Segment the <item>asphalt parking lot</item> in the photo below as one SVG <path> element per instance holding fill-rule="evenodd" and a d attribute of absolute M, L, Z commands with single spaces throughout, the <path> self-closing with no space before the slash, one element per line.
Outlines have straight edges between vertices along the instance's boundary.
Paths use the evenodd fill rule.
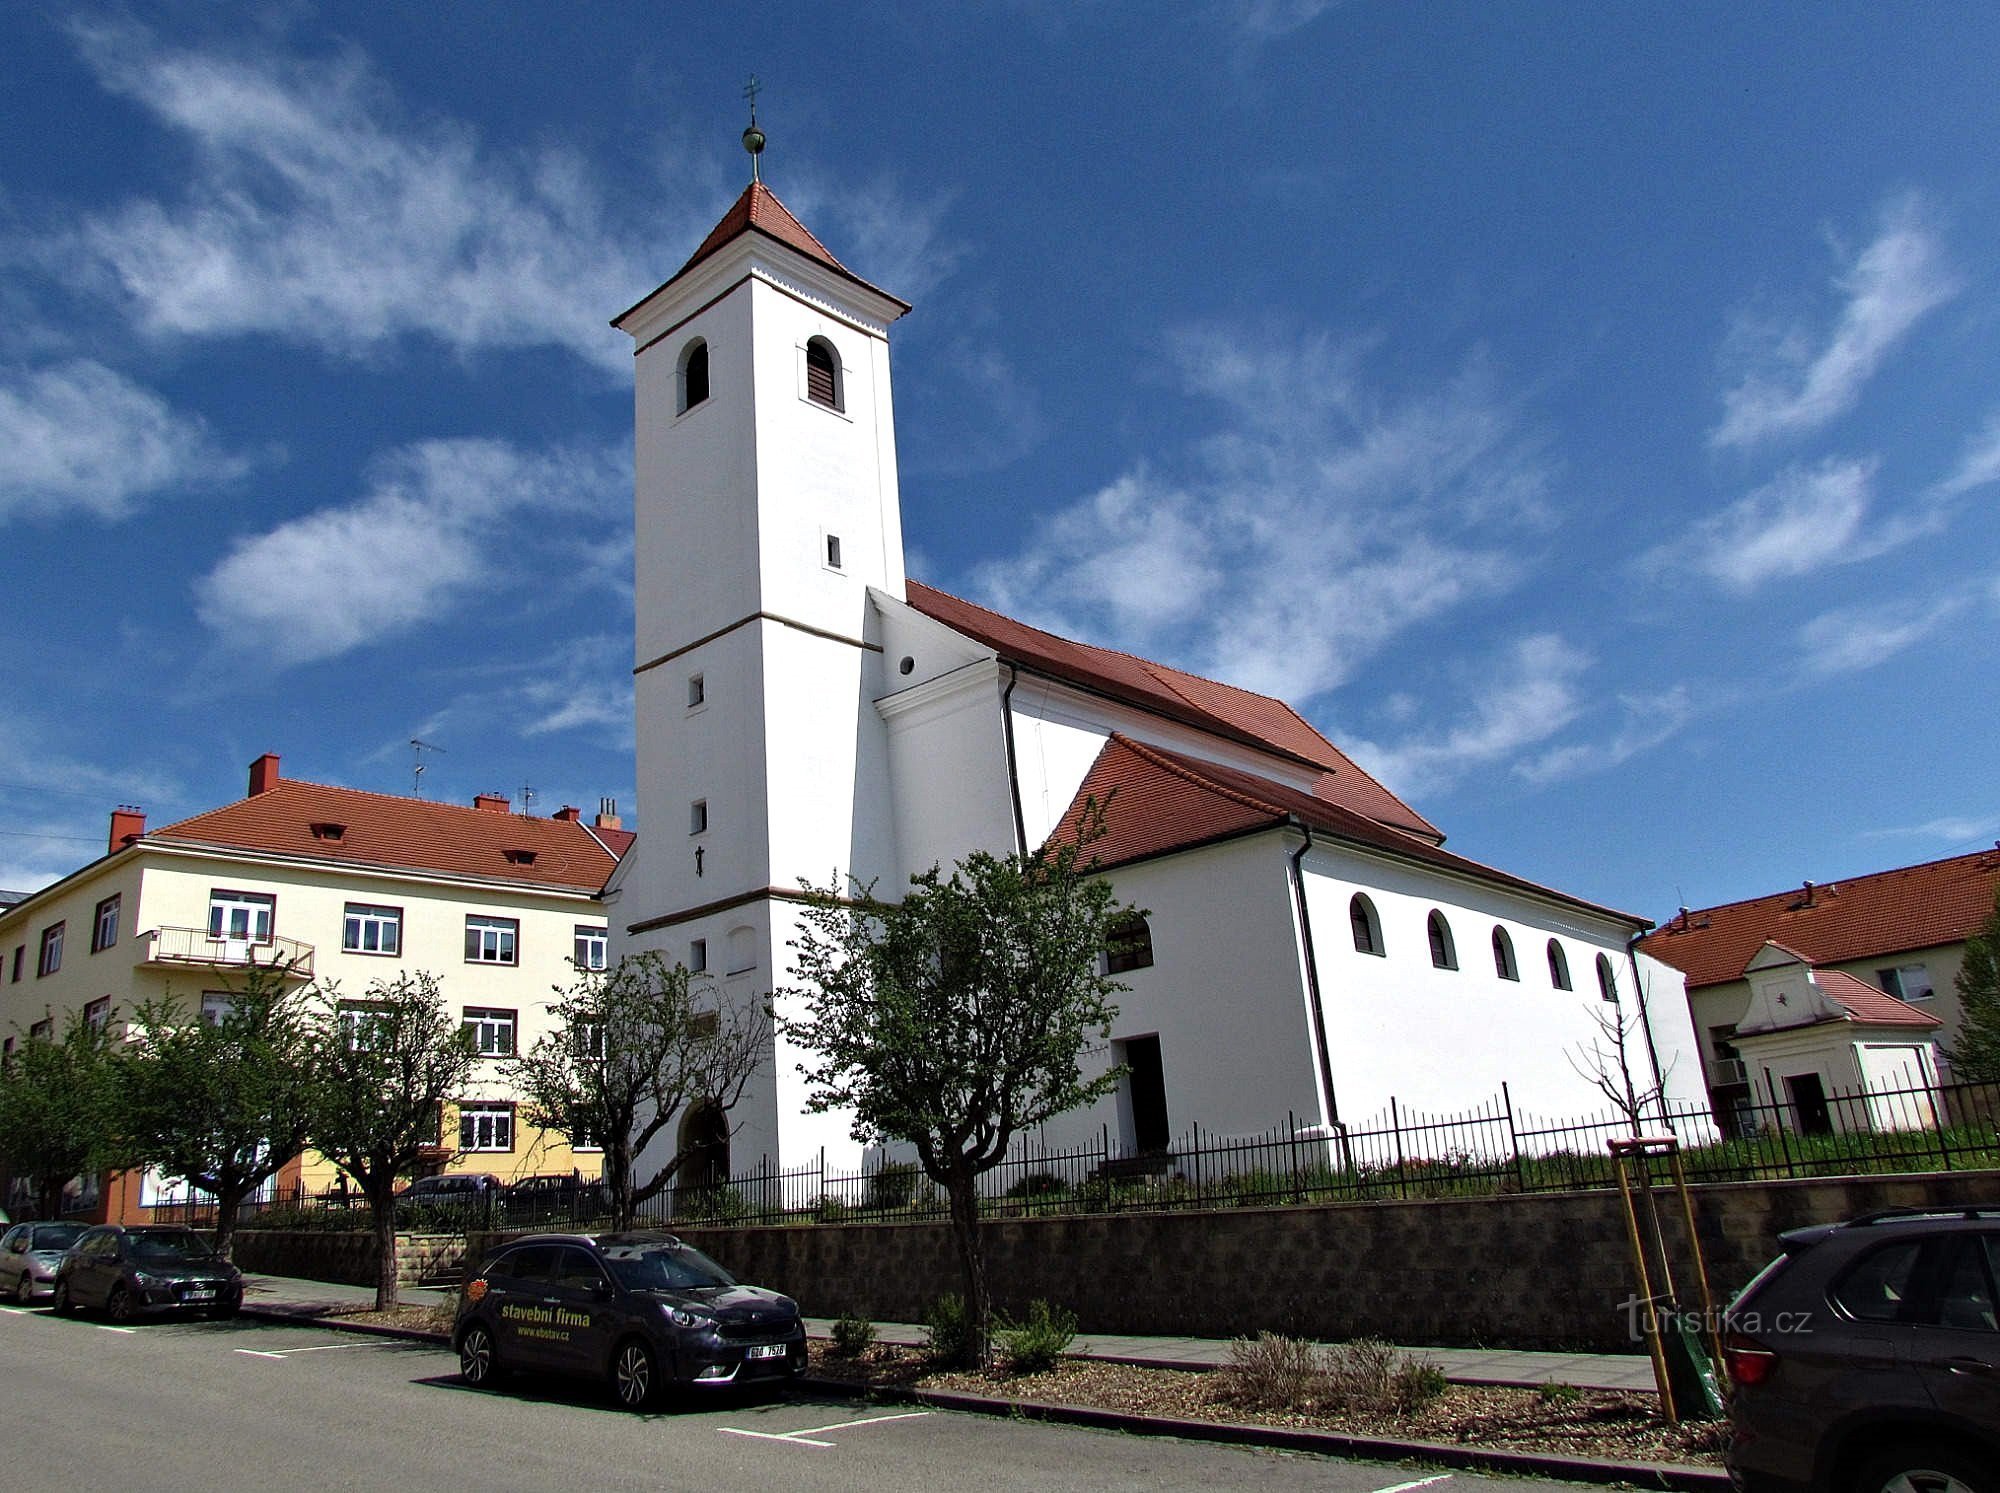
<path fill-rule="evenodd" d="M 1342 1461 L 781 1392 L 768 1397 L 682 1398 L 644 1416 L 617 1410 L 594 1384 L 517 1377 L 495 1393 L 460 1386 L 453 1356 L 430 1345 L 341 1334 L 307 1325 L 162 1321 L 124 1327 L 7 1306 L 0 1311 L 0 1409 L 9 1431 L 0 1441 L 0 1489 L 96 1486 L 172 1490 L 272 1488 L 450 1490 L 720 1488 L 937 1492 L 941 1484 L 1001 1489 L 1313 1489 L 1352 1493 L 1558 1488 L 1566 1485 Z"/>

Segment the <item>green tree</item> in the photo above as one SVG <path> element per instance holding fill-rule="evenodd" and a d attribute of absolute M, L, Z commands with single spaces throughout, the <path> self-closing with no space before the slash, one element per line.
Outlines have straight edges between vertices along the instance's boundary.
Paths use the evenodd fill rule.
<path fill-rule="evenodd" d="M 698 1107 L 710 1107 L 725 1115 L 735 1106 L 768 1052 L 770 1025 L 765 1007 L 741 1008 L 715 999 L 712 985 L 695 984 L 686 968 L 649 951 L 625 958 L 611 970 L 589 975 L 559 996 L 550 1009 L 557 1023 L 517 1064 L 516 1082 L 528 1101 L 527 1122 L 603 1149 L 603 1181 L 617 1227 L 629 1228 L 639 1206 L 674 1181 L 699 1147 L 683 1142 L 662 1164 L 639 1171 L 637 1159 L 660 1132 Z"/>
<path fill-rule="evenodd" d="M 117 1137 L 113 1040 L 108 1019 L 91 1020 L 80 1012 L 71 1015 L 60 1038 L 27 1033 L 0 1073 L 0 1170 L 31 1183 L 40 1217 L 60 1218 L 63 1189 L 72 1177 L 128 1165 L 131 1160 Z"/>
<path fill-rule="evenodd" d="M 1996 893 L 1994 912 L 1966 942 L 1961 967 L 1955 981 L 1962 1011 L 1958 1040 L 1946 1053 L 1956 1079 L 1977 1082 L 2000 1082 L 2000 892 Z"/>
<path fill-rule="evenodd" d="M 1078 1060 L 1088 1041 L 1108 1039 L 1118 984 L 1099 970 L 1108 927 L 1133 909 L 1116 907 L 1109 883 L 1088 873 L 1082 857 L 1102 822 L 1094 809 L 1076 839 L 1023 856 L 974 852 L 946 876 L 938 867 L 914 877 L 902 902 L 883 904 L 864 886 L 853 899 L 813 887 L 795 949 L 800 986 L 784 992 L 779 1027 L 819 1061 L 803 1068 L 813 1111 L 852 1107 L 855 1138 L 908 1142 L 926 1173 L 946 1194 L 972 1322 L 966 1356 L 983 1362 L 991 1329 L 991 1303 L 981 1243 L 978 1178 L 1004 1159 L 1017 1134 L 1114 1091 L 1122 1069 L 1084 1078 Z"/>
<path fill-rule="evenodd" d="M 420 972 L 372 982 L 360 998 L 343 997 L 334 985 L 323 986 L 313 1012 L 310 1047 L 311 1112 L 307 1142 L 349 1176 L 371 1207 L 378 1248 L 377 1309 L 393 1308 L 398 1300 L 394 1199 L 398 1178 L 410 1174 L 423 1156 L 441 1145 L 442 1104 L 459 1093 L 474 1068 L 476 1051 L 460 1020 L 447 1010 L 436 977 Z"/>
<path fill-rule="evenodd" d="M 302 1152 L 313 1111 L 311 989 L 289 990 L 279 973 L 253 968 L 242 990 L 231 992 L 226 1006 L 209 1019 L 170 996 L 141 1004 L 127 1033 L 133 1040 L 116 1056 L 119 1126 L 134 1162 L 184 1180 L 215 1196 L 216 1248 L 228 1258 L 242 1201 Z"/>

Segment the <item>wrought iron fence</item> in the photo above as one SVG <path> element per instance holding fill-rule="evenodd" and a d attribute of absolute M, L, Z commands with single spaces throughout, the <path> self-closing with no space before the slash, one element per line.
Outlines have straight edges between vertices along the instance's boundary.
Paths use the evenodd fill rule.
<path fill-rule="evenodd" d="M 1157 1153 L 1123 1150 L 1103 1127 L 1092 1143 L 1063 1150 L 1027 1144 L 979 1179 L 982 1211 L 992 1217 L 1552 1192 L 1616 1187 L 1606 1142 L 1634 1131 L 1622 1112 L 1556 1121 L 1518 1111 L 1506 1086 L 1498 1096 L 1467 1111 L 1427 1114 L 1395 1102 L 1365 1126 L 1330 1129 L 1296 1120 L 1252 1134 L 1221 1134 L 1194 1127 Z M 2000 1166 L 2000 1084 L 1955 1085 L 1835 1092 L 1821 1104 L 1739 1104 L 1720 1117 L 1707 1106 L 1675 1101 L 1648 1106 L 1641 1129 L 1678 1136 L 1689 1180 L 1715 1182 Z M 828 1170 L 823 1150 L 811 1163 L 780 1169 L 767 1159 L 722 1183 L 665 1192 L 642 1211 L 655 1220 L 684 1222 L 819 1223 L 942 1217 L 948 1211 L 942 1191 L 907 1162 L 884 1161 L 854 1174 Z"/>
<path fill-rule="evenodd" d="M 1505 1085 L 1491 1100 L 1462 1112 L 1424 1113 L 1394 1102 L 1364 1125 L 1329 1129 L 1288 1117 L 1282 1125 L 1242 1135 L 1191 1128 L 1161 1151 L 1122 1149 L 1105 1127 L 1083 1145 L 1056 1149 L 1032 1139 L 978 1179 L 982 1210 L 989 1218 L 1570 1191 L 1616 1187 L 1606 1142 L 1634 1129 L 1623 1113 L 1555 1120 L 1520 1111 Z M 1642 1129 L 1676 1134 L 1689 1180 L 1707 1182 L 2000 1167 L 2000 1083 L 1841 1091 L 1810 1103 L 1738 1104 L 1723 1113 L 1683 1101 L 1648 1107 Z M 942 1191 L 909 1162 L 883 1158 L 855 1173 L 829 1169 L 823 1151 L 809 1163 L 779 1168 L 768 1159 L 721 1182 L 667 1189 L 638 1209 L 642 1222 L 797 1224 L 940 1218 L 949 1211 Z M 609 1211 L 599 1185 L 547 1186 L 492 1190 L 460 1202 L 398 1207 L 399 1227 L 440 1232 L 579 1227 L 603 1222 Z M 253 1227 L 366 1228 L 371 1216 L 358 1192 L 267 1187 L 243 1205 L 242 1222 Z M 156 1221 L 213 1224 L 214 1202 L 199 1195 L 153 1206 Z"/>

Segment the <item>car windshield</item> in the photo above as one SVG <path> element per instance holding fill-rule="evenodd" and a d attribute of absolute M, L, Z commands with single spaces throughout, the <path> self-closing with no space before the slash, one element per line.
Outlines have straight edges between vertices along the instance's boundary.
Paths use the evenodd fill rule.
<path fill-rule="evenodd" d="M 133 1262 L 143 1264 L 169 1264 L 190 1261 L 204 1261 L 213 1257 L 213 1252 L 207 1245 L 191 1234 L 177 1235 L 130 1235 L 130 1256 Z"/>
<path fill-rule="evenodd" d="M 31 1233 L 28 1248 L 35 1251 L 62 1251 L 74 1244 L 83 1231 L 84 1226 L 73 1224 L 50 1224 L 36 1226 Z"/>
<path fill-rule="evenodd" d="M 717 1264 L 692 1247 L 652 1245 L 606 1249 L 603 1256 L 618 1281 L 628 1289 L 647 1290 L 689 1290 L 737 1285 L 734 1278 Z"/>

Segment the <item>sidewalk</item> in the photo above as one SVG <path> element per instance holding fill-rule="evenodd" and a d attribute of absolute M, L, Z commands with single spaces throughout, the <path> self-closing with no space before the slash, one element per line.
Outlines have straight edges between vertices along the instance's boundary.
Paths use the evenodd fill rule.
<path fill-rule="evenodd" d="M 1414 1348 L 1405 1350 L 1434 1362 L 1453 1383 L 1517 1386 L 1559 1383 L 1589 1389 L 1654 1392 L 1651 1361 L 1643 1355 L 1541 1353 L 1478 1349 Z M 1082 1333 L 1070 1349 L 1071 1356 L 1144 1366 L 1206 1371 L 1227 1362 L 1231 1344 L 1225 1340 Z M 279 1316 L 309 1319 L 373 1304 L 374 1287 L 246 1273 L 245 1309 Z M 877 1341 L 912 1346 L 923 1343 L 926 1329 L 914 1324 L 876 1323 Z M 450 1303 L 457 1293 L 449 1289 L 404 1286 L 399 1294 L 404 1305 L 418 1306 Z M 830 1338 L 832 1319 L 807 1318 L 808 1336 Z"/>

